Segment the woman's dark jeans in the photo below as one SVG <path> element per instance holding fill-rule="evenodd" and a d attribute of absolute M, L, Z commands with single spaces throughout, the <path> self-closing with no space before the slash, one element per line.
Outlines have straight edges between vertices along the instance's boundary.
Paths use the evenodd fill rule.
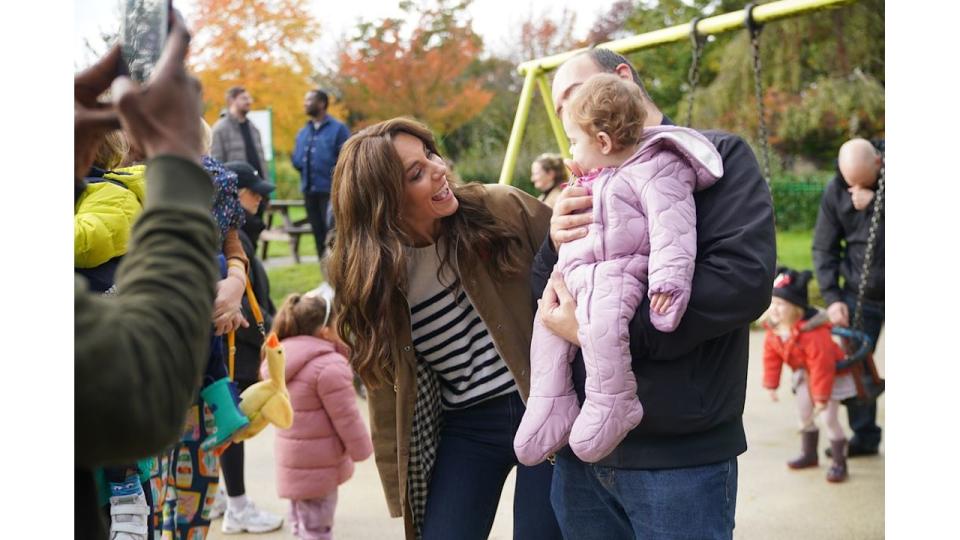
<path fill-rule="evenodd" d="M 423 528 L 423 540 L 482 540 L 488 538 L 494 519 L 504 483 L 511 469 L 517 465 L 516 486 L 514 500 L 514 538 L 518 540 L 558 540 L 562 538 L 550 501 L 550 490 L 553 467 L 548 461 L 534 467 L 519 465 L 513 449 L 513 439 L 525 409 L 518 392 L 492 399 L 462 410 L 444 412 L 437 460 L 431 476 Z"/>

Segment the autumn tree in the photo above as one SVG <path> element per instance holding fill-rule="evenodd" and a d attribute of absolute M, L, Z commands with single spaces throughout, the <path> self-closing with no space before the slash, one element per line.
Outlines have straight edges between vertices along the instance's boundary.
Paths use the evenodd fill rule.
<path fill-rule="evenodd" d="M 565 7 L 556 21 L 548 15 L 546 11 L 538 15 L 530 14 L 515 27 L 513 57 L 519 52 L 518 63 L 566 51 L 575 48 L 578 43 L 573 34 L 577 18 L 576 13 Z"/>
<path fill-rule="evenodd" d="M 226 89 L 239 85 L 245 87 L 253 97 L 255 109 L 271 107 L 273 119 L 273 148 L 282 153 L 291 153 L 296 133 L 304 123 L 303 100 L 305 92 L 313 86 L 309 77 L 314 73 L 309 50 L 319 32 L 319 24 L 309 13 L 306 0 L 199 0 L 191 23 L 195 33 L 191 46 L 190 65 L 202 83 L 206 120 L 212 124 L 225 106 Z"/>
<path fill-rule="evenodd" d="M 499 56 L 491 56 L 474 65 L 471 69 L 493 96 L 484 112 L 447 137 L 447 147 L 462 178 L 473 180 L 496 181 L 499 176 L 517 109 L 523 78 L 517 70 L 517 65 L 525 61 L 577 48 L 580 42 L 574 34 L 576 13 L 564 8 L 555 18 L 545 9 L 538 13 L 531 11 L 524 17 L 512 23 L 505 39 L 507 47 Z M 558 152 L 550 123 L 540 97 L 535 97 L 528 116 L 523 141 L 513 174 L 514 185 L 531 193 L 537 193 L 529 181 L 531 161 L 542 152 Z"/>
<path fill-rule="evenodd" d="M 411 116 L 423 122 L 440 137 L 456 129 L 480 113 L 489 102 L 492 94 L 483 88 L 479 78 L 466 75 L 467 70 L 482 51 L 482 41 L 473 31 L 465 12 L 471 1 L 437 0 L 433 5 L 416 7 L 408 1 L 400 5 L 417 22 L 411 30 L 405 19 L 389 18 L 373 22 L 361 22 L 354 37 L 341 53 L 339 68 L 344 101 L 351 113 L 350 120 L 357 127 L 402 115 Z"/>

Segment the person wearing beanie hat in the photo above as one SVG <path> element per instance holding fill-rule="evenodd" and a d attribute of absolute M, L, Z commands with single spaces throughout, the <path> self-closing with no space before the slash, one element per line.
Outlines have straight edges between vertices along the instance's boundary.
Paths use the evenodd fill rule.
<path fill-rule="evenodd" d="M 808 303 L 808 286 L 812 276 L 811 271 L 798 271 L 781 266 L 774 281 L 773 296 L 765 327 L 763 386 L 768 390 L 772 401 L 776 402 L 783 364 L 787 364 L 793 369 L 792 389 L 796 396 L 801 429 L 801 454 L 786 464 L 793 470 L 819 466 L 817 450 L 819 435 L 816 419 L 822 414 L 829 434 L 833 460 L 826 479 L 831 482 L 841 482 L 847 479 L 846 451 L 847 439 L 838 418 L 840 400 L 856 395 L 856 387 L 849 370 L 838 372 L 836 364 L 844 358 L 844 351 L 832 340 L 831 325 Z"/>

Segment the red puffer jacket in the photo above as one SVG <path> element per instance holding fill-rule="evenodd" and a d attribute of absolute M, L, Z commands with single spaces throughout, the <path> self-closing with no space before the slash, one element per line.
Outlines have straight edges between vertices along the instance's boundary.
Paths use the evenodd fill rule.
<path fill-rule="evenodd" d="M 768 324 L 764 345 L 764 371 L 763 386 L 768 389 L 778 389 L 780 381 L 782 366 L 784 362 L 794 370 L 805 369 L 808 376 L 809 386 L 813 400 L 819 404 L 830 400 L 834 379 L 837 374 L 836 363 L 846 357 L 843 351 L 831 338 L 831 325 L 827 323 L 816 325 L 810 325 L 808 320 L 800 320 L 794 327 L 789 338 L 783 341 Z M 839 373 L 849 372 L 845 370 Z"/>

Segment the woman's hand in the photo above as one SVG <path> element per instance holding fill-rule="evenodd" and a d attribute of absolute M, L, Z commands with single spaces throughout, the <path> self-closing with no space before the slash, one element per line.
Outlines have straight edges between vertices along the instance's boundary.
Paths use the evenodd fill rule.
<path fill-rule="evenodd" d="M 580 346 L 578 335 L 579 326 L 575 315 L 576 307 L 576 301 L 566 287 L 562 276 L 555 271 L 548 281 L 542 297 L 538 302 L 541 321 L 547 329 L 571 343 Z"/>
<path fill-rule="evenodd" d="M 232 268 L 228 276 L 217 283 L 217 292 L 214 304 L 213 320 L 215 328 L 215 335 L 221 335 L 234 331 L 241 326 L 245 328 L 250 326 L 242 312 L 241 307 L 242 298 L 245 290 L 245 281 Z"/>

